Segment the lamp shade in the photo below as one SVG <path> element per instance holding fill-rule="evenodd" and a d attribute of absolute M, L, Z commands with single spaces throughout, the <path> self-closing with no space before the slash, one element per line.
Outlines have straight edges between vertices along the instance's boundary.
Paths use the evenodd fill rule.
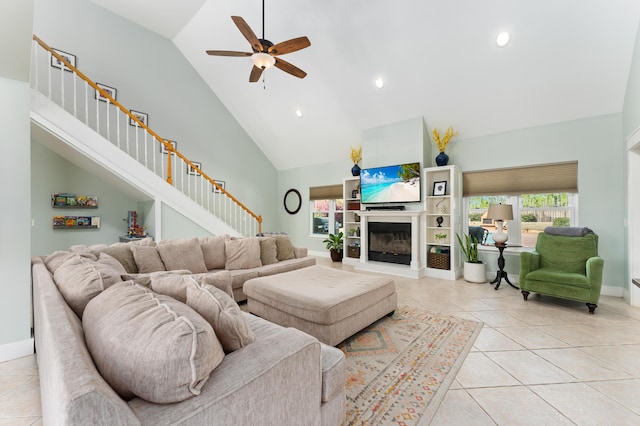
<path fill-rule="evenodd" d="M 267 69 L 274 65 L 276 61 L 274 57 L 266 53 L 260 52 L 254 53 L 251 57 L 253 64 L 258 68 L 263 69 Z"/>
<path fill-rule="evenodd" d="M 492 219 L 495 221 L 500 221 L 513 220 L 513 210 L 512 205 L 506 204 L 491 204 L 488 209 L 487 218 Z"/>

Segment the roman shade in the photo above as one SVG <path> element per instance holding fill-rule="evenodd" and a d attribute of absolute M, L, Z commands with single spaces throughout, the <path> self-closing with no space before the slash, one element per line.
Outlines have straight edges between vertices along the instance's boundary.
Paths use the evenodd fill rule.
<path fill-rule="evenodd" d="M 338 185 L 332 185 L 316 187 L 309 187 L 310 200 L 343 199 L 343 188 L 340 184 Z"/>
<path fill-rule="evenodd" d="M 500 195 L 508 195 L 542 193 L 558 193 L 563 192 L 576 193 L 578 189 L 577 181 L 578 161 L 572 162 L 528 166 L 522 167 L 488 170 L 463 173 L 463 196 Z"/>

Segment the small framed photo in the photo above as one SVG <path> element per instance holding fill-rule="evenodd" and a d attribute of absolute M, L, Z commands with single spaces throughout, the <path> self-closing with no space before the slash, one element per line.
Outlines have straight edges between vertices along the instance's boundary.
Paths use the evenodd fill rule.
<path fill-rule="evenodd" d="M 225 189 L 225 181 L 218 180 L 214 180 L 215 183 L 221 187 L 219 188 Z M 221 193 L 223 192 L 214 185 L 213 188 L 213 192 L 216 193 Z"/>
<path fill-rule="evenodd" d="M 76 67 L 76 56 L 58 49 L 53 49 L 54 51 L 70 64 L 74 67 Z M 73 71 L 68 67 L 61 61 L 53 55 L 51 55 L 51 66 L 71 72 Z"/>
<path fill-rule="evenodd" d="M 192 160 L 193 165 L 197 167 L 197 169 L 196 169 L 189 164 L 188 163 L 187 170 L 187 174 L 190 175 L 200 176 L 200 172 L 197 170 L 202 170 L 202 164 L 199 162 L 193 162 Z"/>
<path fill-rule="evenodd" d="M 169 152 L 166 147 L 162 142 L 161 145 L 161 152 L 164 154 L 168 154 Z M 177 148 L 177 143 L 176 141 L 168 140 L 166 141 L 172 144 L 174 150 L 178 149 Z"/>
<path fill-rule="evenodd" d="M 100 83 L 96 83 L 96 85 L 106 92 L 113 100 L 116 100 L 117 93 L 117 89 L 114 88 Z M 96 99 L 106 102 L 108 101 L 108 98 L 102 95 L 100 91 L 96 90 Z"/>
<path fill-rule="evenodd" d="M 433 196 L 441 196 L 446 195 L 447 181 L 437 181 L 439 182 L 434 182 L 433 189 Z"/>
<path fill-rule="evenodd" d="M 131 115 L 132 115 L 145 125 L 148 126 L 148 114 L 146 113 L 141 112 L 132 110 L 130 110 Z M 131 126 L 140 127 L 139 123 L 132 118 L 130 118 L 130 124 Z"/>

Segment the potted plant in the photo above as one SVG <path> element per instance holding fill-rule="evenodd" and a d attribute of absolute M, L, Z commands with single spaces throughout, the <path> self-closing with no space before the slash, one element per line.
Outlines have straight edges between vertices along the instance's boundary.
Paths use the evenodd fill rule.
<path fill-rule="evenodd" d="M 446 239 L 447 238 L 447 234 L 445 233 L 436 233 L 434 236 L 437 241 L 442 244 Z"/>
<path fill-rule="evenodd" d="M 462 251 L 464 254 L 466 259 L 464 265 L 463 276 L 465 280 L 469 282 L 480 283 L 486 282 L 486 266 L 478 257 L 478 242 L 477 237 L 465 234 L 464 239 L 458 234 L 456 234 L 459 243 Z"/>
<path fill-rule="evenodd" d="M 323 241 L 326 245 L 326 248 L 330 250 L 331 259 L 335 262 L 341 262 L 343 257 L 343 233 L 339 232 L 337 235 L 329 234 L 328 238 Z"/>

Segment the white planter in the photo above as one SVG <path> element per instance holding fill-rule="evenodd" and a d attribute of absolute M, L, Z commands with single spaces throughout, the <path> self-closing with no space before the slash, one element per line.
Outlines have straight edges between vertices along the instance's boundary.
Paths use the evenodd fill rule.
<path fill-rule="evenodd" d="M 486 282 L 486 267 L 485 263 L 473 263 L 465 261 L 464 263 L 463 276 L 466 281 L 476 283 L 482 283 Z"/>

